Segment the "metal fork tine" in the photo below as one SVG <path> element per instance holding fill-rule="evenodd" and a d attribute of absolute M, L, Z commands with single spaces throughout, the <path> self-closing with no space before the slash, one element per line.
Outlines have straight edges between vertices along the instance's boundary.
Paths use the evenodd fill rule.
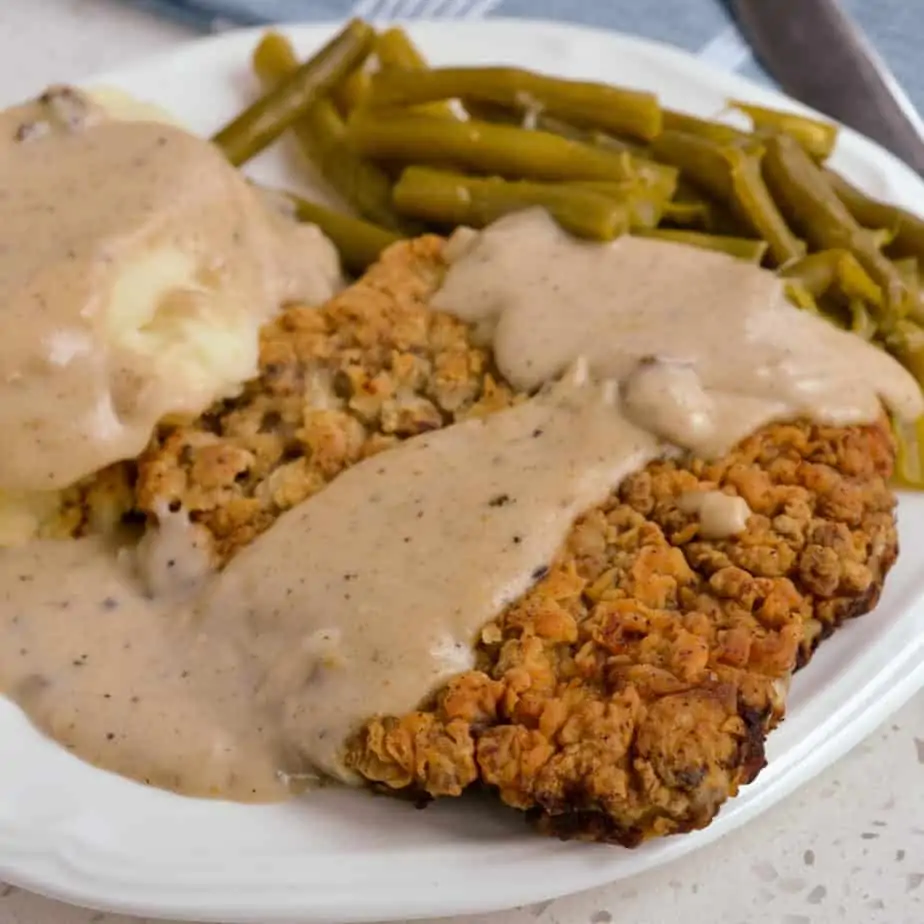
<path fill-rule="evenodd" d="M 503 0 L 474 0 L 464 14 L 462 14 L 462 18 L 469 19 L 479 19 L 488 15 Z"/>
<path fill-rule="evenodd" d="M 420 18 L 427 19 L 441 18 L 444 13 L 444 9 L 447 4 L 447 0 L 427 0 L 420 12 Z"/>
<path fill-rule="evenodd" d="M 465 18 L 468 14 L 469 10 L 473 4 L 473 0 L 448 0 L 442 13 L 442 18 L 453 19 Z"/>
<path fill-rule="evenodd" d="M 426 14 L 425 9 L 428 4 L 428 0 L 405 0 L 398 14 L 399 18 L 423 18 Z"/>
<path fill-rule="evenodd" d="M 399 17 L 399 8 L 405 0 L 359 0 L 354 7 L 353 15 L 360 17 L 379 24 Z"/>
<path fill-rule="evenodd" d="M 394 20 L 401 20 L 407 18 L 410 14 L 408 11 L 413 5 L 414 0 L 385 0 L 382 12 L 378 19 L 378 24 L 383 25 Z"/>
<path fill-rule="evenodd" d="M 354 4 L 352 15 L 360 18 L 369 19 L 373 19 L 377 16 L 378 9 L 381 5 L 380 0 L 359 0 Z"/>
<path fill-rule="evenodd" d="M 486 5 L 485 0 L 359 0 L 354 4 L 353 15 L 380 23 L 388 20 L 418 18 L 445 19 L 477 18 L 479 14 L 473 11 L 480 5 L 493 8 L 500 0 L 490 0 Z"/>

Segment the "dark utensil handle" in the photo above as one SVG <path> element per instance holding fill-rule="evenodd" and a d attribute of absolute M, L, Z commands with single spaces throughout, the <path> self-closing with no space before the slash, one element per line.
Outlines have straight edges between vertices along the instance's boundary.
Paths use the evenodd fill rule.
<path fill-rule="evenodd" d="M 869 136 L 893 152 L 920 173 L 924 174 L 924 140 L 892 92 L 865 37 L 835 0 L 724 0 L 758 58 L 789 95 Z"/>

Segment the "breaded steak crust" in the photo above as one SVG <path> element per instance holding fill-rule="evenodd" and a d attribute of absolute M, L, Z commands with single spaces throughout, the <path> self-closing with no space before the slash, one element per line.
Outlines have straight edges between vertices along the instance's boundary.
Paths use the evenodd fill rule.
<path fill-rule="evenodd" d="M 657 461 L 624 481 L 606 501 L 576 521 L 555 561 L 529 592 L 483 629 L 477 643 L 477 669 L 462 674 L 410 715 L 372 717 L 349 743 L 349 762 L 376 789 L 417 799 L 459 795 L 471 787 L 489 788 L 553 835 L 634 845 L 647 838 L 702 827 L 764 764 L 765 736 L 781 718 L 790 674 L 839 623 L 872 609 L 897 552 L 893 495 L 888 486 L 894 456 L 885 420 L 869 427 L 833 428 L 798 422 L 768 426 L 720 460 Z M 419 433 L 503 408 L 520 399 L 499 377 L 487 352 L 473 343 L 466 325 L 427 306 L 444 270 L 441 239 L 430 237 L 392 247 L 364 278 L 319 309 L 290 306 L 263 334 L 260 379 L 192 425 L 165 429 L 139 463 L 138 499 L 153 515 L 165 505 L 183 506 L 211 539 L 217 561 L 224 562 L 294 505 L 314 493 L 351 464 Z M 695 489 L 719 489 L 745 498 L 753 514 L 744 533 L 727 540 L 704 540 L 697 517 L 680 509 L 679 495 Z"/>
<path fill-rule="evenodd" d="M 272 524 L 280 514 L 319 490 L 344 469 L 407 438 L 465 418 L 509 406 L 515 398 L 509 388 L 498 384 L 487 352 L 472 344 L 466 325 L 449 315 L 430 311 L 427 305 L 443 274 L 442 239 L 431 235 L 391 248 L 361 280 L 319 308 L 291 306 L 261 332 L 260 377 L 247 385 L 241 396 L 219 406 L 189 426 L 166 430 L 139 462 L 138 500 L 142 509 L 154 513 L 164 503 L 180 504 L 211 533 L 217 558 L 223 562 Z"/>
<path fill-rule="evenodd" d="M 481 668 L 454 679 L 426 709 L 408 716 L 376 718 L 352 741 L 351 762 L 367 779 L 425 796 L 458 795 L 468 786 L 487 784 L 508 804 L 525 810 L 550 834 L 633 845 L 650 837 L 706 826 L 725 799 L 755 777 L 764 764 L 764 739 L 782 714 L 789 674 L 840 621 L 871 609 L 897 552 L 892 496 L 885 482 L 892 462 L 886 427 L 827 429 L 797 424 L 768 427 L 719 462 L 655 463 L 627 480 L 608 501 L 579 518 L 548 575 L 482 632 L 477 651 Z M 677 497 L 686 490 L 718 486 L 746 497 L 754 513 L 744 534 L 726 541 L 701 541 L 696 519 L 677 508 Z"/>

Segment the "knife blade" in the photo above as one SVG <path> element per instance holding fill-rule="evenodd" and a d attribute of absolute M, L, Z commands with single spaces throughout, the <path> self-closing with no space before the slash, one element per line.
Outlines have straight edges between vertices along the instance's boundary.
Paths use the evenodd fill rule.
<path fill-rule="evenodd" d="M 723 0 L 760 62 L 785 92 L 815 109 L 855 129 L 886 147 L 919 173 L 924 174 L 924 124 L 896 81 L 861 31 L 836 0 Z"/>

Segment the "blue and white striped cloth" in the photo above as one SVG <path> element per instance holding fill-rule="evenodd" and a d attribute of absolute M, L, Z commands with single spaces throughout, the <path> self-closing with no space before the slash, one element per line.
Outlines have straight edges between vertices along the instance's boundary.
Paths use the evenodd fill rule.
<path fill-rule="evenodd" d="M 612 29 L 674 44 L 728 70 L 736 71 L 761 81 L 770 81 L 753 59 L 748 48 L 730 20 L 720 0 L 128 0 L 133 3 L 170 15 L 204 30 L 215 31 L 239 25 L 257 25 L 280 21 L 301 22 L 340 20 L 354 14 L 376 20 L 425 18 L 438 19 L 479 19 L 494 16 L 541 18 Z M 920 65 L 921 50 L 924 45 L 924 0 L 843 0 L 919 111 L 924 111 L 924 69 Z"/>

